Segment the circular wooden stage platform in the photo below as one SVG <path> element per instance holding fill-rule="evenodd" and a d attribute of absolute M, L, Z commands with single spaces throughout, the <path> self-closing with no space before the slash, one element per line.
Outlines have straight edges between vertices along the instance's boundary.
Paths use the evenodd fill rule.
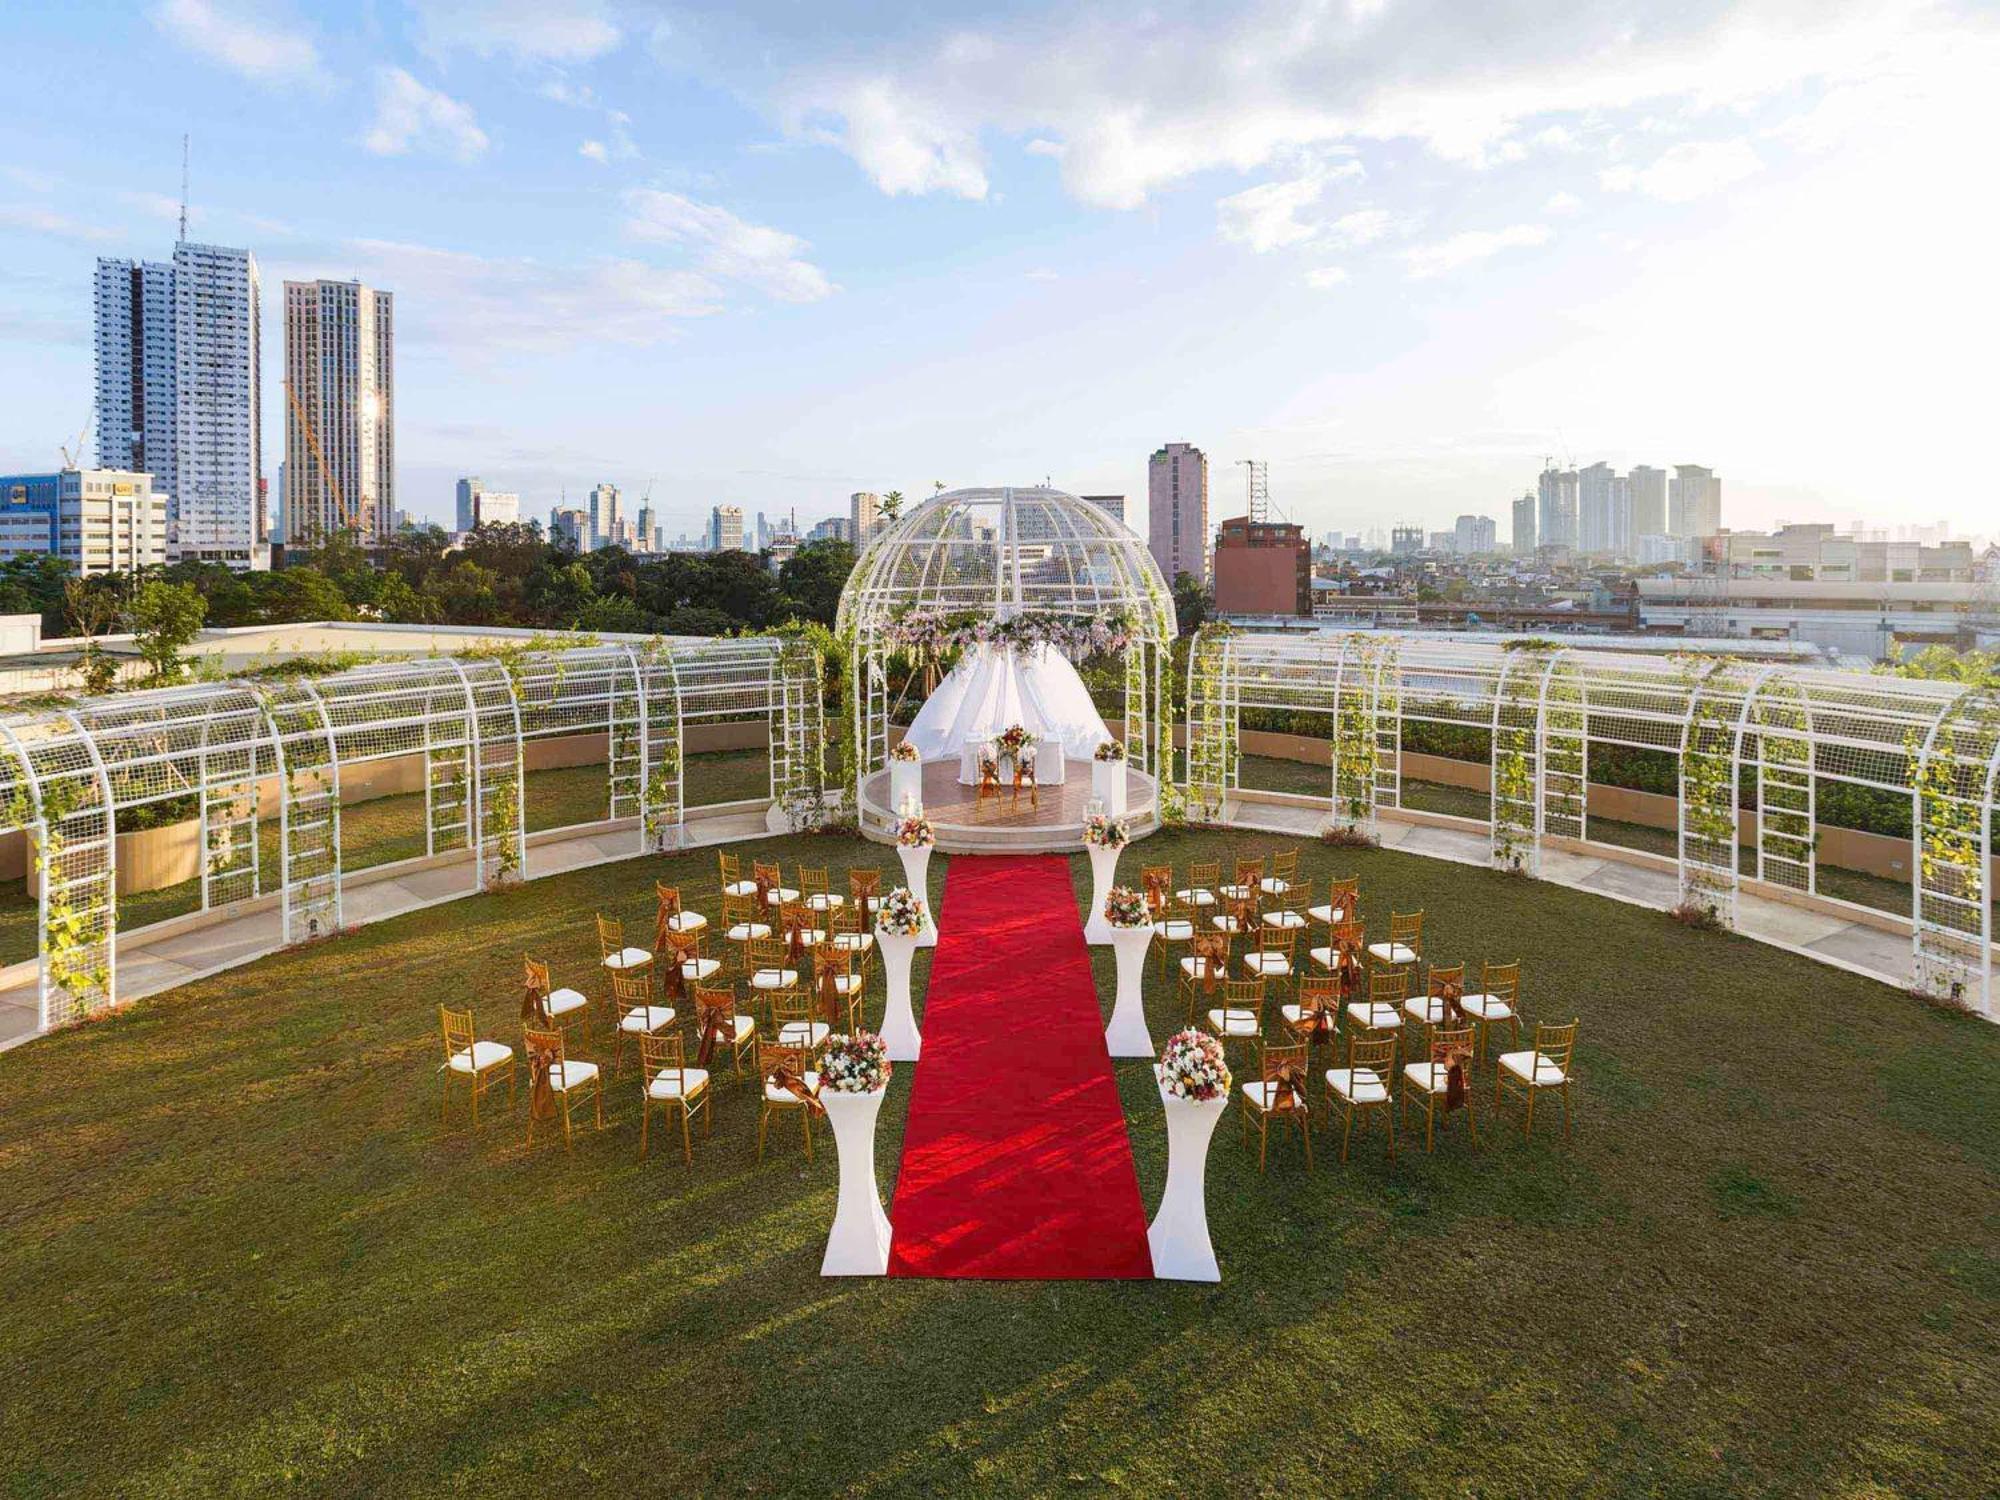
<path fill-rule="evenodd" d="M 1082 829 L 1092 791 L 1092 761 L 1069 761 L 1066 781 L 1016 793 L 1010 784 L 981 798 L 976 787 L 959 784 L 957 759 L 926 762 L 922 767 L 923 810 L 935 829 L 938 849 L 948 853 L 1066 852 L 1083 849 Z M 897 819 L 891 808 L 890 773 L 886 768 L 862 780 L 861 830 L 877 842 L 893 843 Z M 1157 784 L 1152 776 L 1127 767 L 1127 821 L 1135 840 L 1157 829 Z"/>

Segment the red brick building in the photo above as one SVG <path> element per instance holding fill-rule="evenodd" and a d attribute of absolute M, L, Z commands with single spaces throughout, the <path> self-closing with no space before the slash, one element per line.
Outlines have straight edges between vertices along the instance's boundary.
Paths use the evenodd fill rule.
<path fill-rule="evenodd" d="M 1250 521 L 1246 516 L 1222 520 L 1214 556 L 1213 591 L 1218 614 L 1312 615 L 1311 550 L 1300 524 Z"/>

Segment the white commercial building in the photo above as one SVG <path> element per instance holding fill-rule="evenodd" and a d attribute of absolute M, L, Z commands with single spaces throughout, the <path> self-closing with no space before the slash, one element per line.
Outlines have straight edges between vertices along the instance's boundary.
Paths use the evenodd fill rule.
<path fill-rule="evenodd" d="M 872 538 L 880 522 L 880 496 L 873 492 L 855 492 L 850 495 L 849 539 L 859 548 Z"/>
<path fill-rule="evenodd" d="M 742 550 L 744 543 L 743 515 L 740 506 L 717 506 L 712 509 L 708 538 L 710 551 Z"/>
<path fill-rule="evenodd" d="M 1149 549 L 1164 578 L 1171 584 L 1182 572 L 1205 582 L 1211 577 L 1212 559 L 1209 547 L 1209 466 L 1204 452 L 1189 443 L 1172 442 L 1155 451 L 1149 459 L 1148 524 Z"/>
<path fill-rule="evenodd" d="M 1674 536 L 1695 540 L 1714 535 L 1720 530 L 1721 480 L 1712 470 L 1697 465 L 1677 465 L 1668 486 L 1668 532 Z"/>
<path fill-rule="evenodd" d="M 1463 557 L 1494 553 L 1497 549 L 1497 523 L 1493 518 L 1468 514 L 1457 517 L 1453 537 L 1453 550 Z"/>
<path fill-rule="evenodd" d="M 247 250 L 182 242 L 175 247 L 171 265 L 100 258 L 96 269 L 94 307 L 99 461 L 106 469 L 150 473 L 171 498 L 168 503 L 169 557 L 218 562 L 240 569 L 268 565 L 261 505 L 260 279 L 255 257 Z"/>
<path fill-rule="evenodd" d="M 1993 623 L 1982 615 L 1977 586 L 1970 582 L 1846 581 L 1706 575 L 1636 579 L 1641 628 L 1719 638 L 1805 641 L 1844 654 L 1882 658 L 1891 653 L 1893 642 L 1973 645 Z"/>
<path fill-rule="evenodd" d="M 1574 470 L 1558 471 L 1550 468 L 1539 475 L 1537 497 L 1537 546 L 1541 548 L 1576 548 L 1579 540 L 1579 474 Z"/>
<path fill-rule="evenodd" d="M 478 476 L 469 476 L 457 480 L 455 502 L 455 529 L 461 533 L 469 532 L 481 525 L 504 525 L 520 521 L 520 497 L 518 493 L 488 490 Z"/>
<path fill-rule="evenodd" d="M 165 494 L 155 492 L 150 474 L 122 470 L 70 469 L 44 474 L 0 476 L 0 559 L 29 555 L 52 555 L 71 565 L 77 574 L 121 573 L 167 564 L 167 506 Z"/>
<path fill-rule="evenodd" d="M 283 532 L 289 545 L 310 545 L 342 532 L 365 544 L 386 540 L 395 530 L 393 295 L 349 280 L 284 283 L 286 380 L 288 384 Z"/>

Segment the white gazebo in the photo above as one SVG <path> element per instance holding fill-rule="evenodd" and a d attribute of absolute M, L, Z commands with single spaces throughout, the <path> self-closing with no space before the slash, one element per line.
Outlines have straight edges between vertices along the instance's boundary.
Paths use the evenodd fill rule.
<path fill-rule="evenodd" d="M 1123 678 L 1123 705 L 1111 732 L 1126 746 L 1128 772 L 1144 779 L 1143 802 L 1151 808 L 1160 780 L 1171 780 L 1162 706 L 1168 650 L 1175 632 L 1170 592 L 1143 539 L 1107 512 L 1073 494 L 1043 486 L 960 489 L 938 493 L 884 528 L 864 549 L 840 601 L 837 629 L 851 642 L 855 792 L 863 830 L 880 833 L 894 821 L 885 772 L 889 743 L 888 658 L 902 651 L 920 672 L 957 652 L 962 666 L 911 728 L 928 761 L 951 761 L 954 781 L 961 748 L 989 718 L 1016 715 L 1043 736 L 1044 753 L 1084 760 L 1107 730 L 1073 669 L 1093 659 L 1117 661 Z M 1084 793 L 1052 798 L 1039 821 L 1045 830 L 1081 824 Z M 1062 765 L 1044 763 L 1044 784 L 1064 781 Z"/>

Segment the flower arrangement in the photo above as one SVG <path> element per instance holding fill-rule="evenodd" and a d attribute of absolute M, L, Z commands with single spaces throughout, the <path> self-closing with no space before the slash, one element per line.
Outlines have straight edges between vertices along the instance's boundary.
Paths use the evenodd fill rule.
<path fill-rule="evenodd" d="M 1216 1037 L 1198 1029 L 1188 1028 L 1169 1038 L 1163 1051 L 1160 1067 L 1160 1079 L 1165 1092 L 1174 1097 L 1195 1102 L 1205 1102 L 1226 1097 L 1232 1081 L 1222 1045 Z"/>
<path fill-rule="evenodd" d="M 973 612 L 948 613 L 936 610 L 911 609 L 889 622 L 882 632 L 888 644 L 935 656 L 970 646 L 992 646 L 1014 652 L 1051 646 L 1075 661 L 1091 655 L 1126 652 L 1136 633 L 1136 623 L 1128 611 L 1081 615 L 1028 612 L 1003 621 Z"/>
<path fill-rule="evenodd" d="M 901 937 L 915 937 L 921 935 L 926 925 L 926 912 L 924 902 L 906 887 L 899 886 L 890 890 L 883 898 L 876 914 L 876 932 Z"/>
<path fill-rule="evenodd" d="M 1106 896 L 1104 916 L 1113 927 L 1129 929 L 1146 927 L 1153 921 L 1144 899 L 1137 890 L 1124 886 L 1114 886 Z"/>
<path fill-rule="evenodd" d="M 889 750 L 889 758 L 894 761 L 912 763 L 921 759 L 916 745 L 906 739 L 900 741 Z"/>
<path fill-rule="evenodd" d="M 884 1041 L 877 1033 L 858 1031 L 852 1035 L 836 1034 L 829 1037 L 816 1063 L 822 1090 L 843 1094 L 869 1094 L 885 1088 L 892 1070 Z"/>
<path fill-rule="evenodd" d="M 914 848 L 929 847 L 935 843 L 934 829 L 926 817 L 919 814 L 901 819 L 897 831 L 897 842 L 900 847 Z"/>
<path fill-rule="evenodd" d="M 1086 819 L 1083 831 L 1083 841 L 1088 846 L 1115 849 L 1124 847 L 1130 840 L 1129 827 L 1125 820 L 1111 817 L 1101 814 L 1091 814 Z"/>
<path fill-rule="evenodd" d="M 1094 755 L 1095 760 L 1101 762 L 1124 762 L 1127 758 L 1126 746 L 1120 741 L 1114 739 L 1104 741 L 1097 746 Z"/>
<path fill-rule="evenodd" d="M 994 737 L 993 744 L 997 754 L 1019 756 L 1034 745 L 1036 737 L 1021 724 L 1013 724 Z"/>

